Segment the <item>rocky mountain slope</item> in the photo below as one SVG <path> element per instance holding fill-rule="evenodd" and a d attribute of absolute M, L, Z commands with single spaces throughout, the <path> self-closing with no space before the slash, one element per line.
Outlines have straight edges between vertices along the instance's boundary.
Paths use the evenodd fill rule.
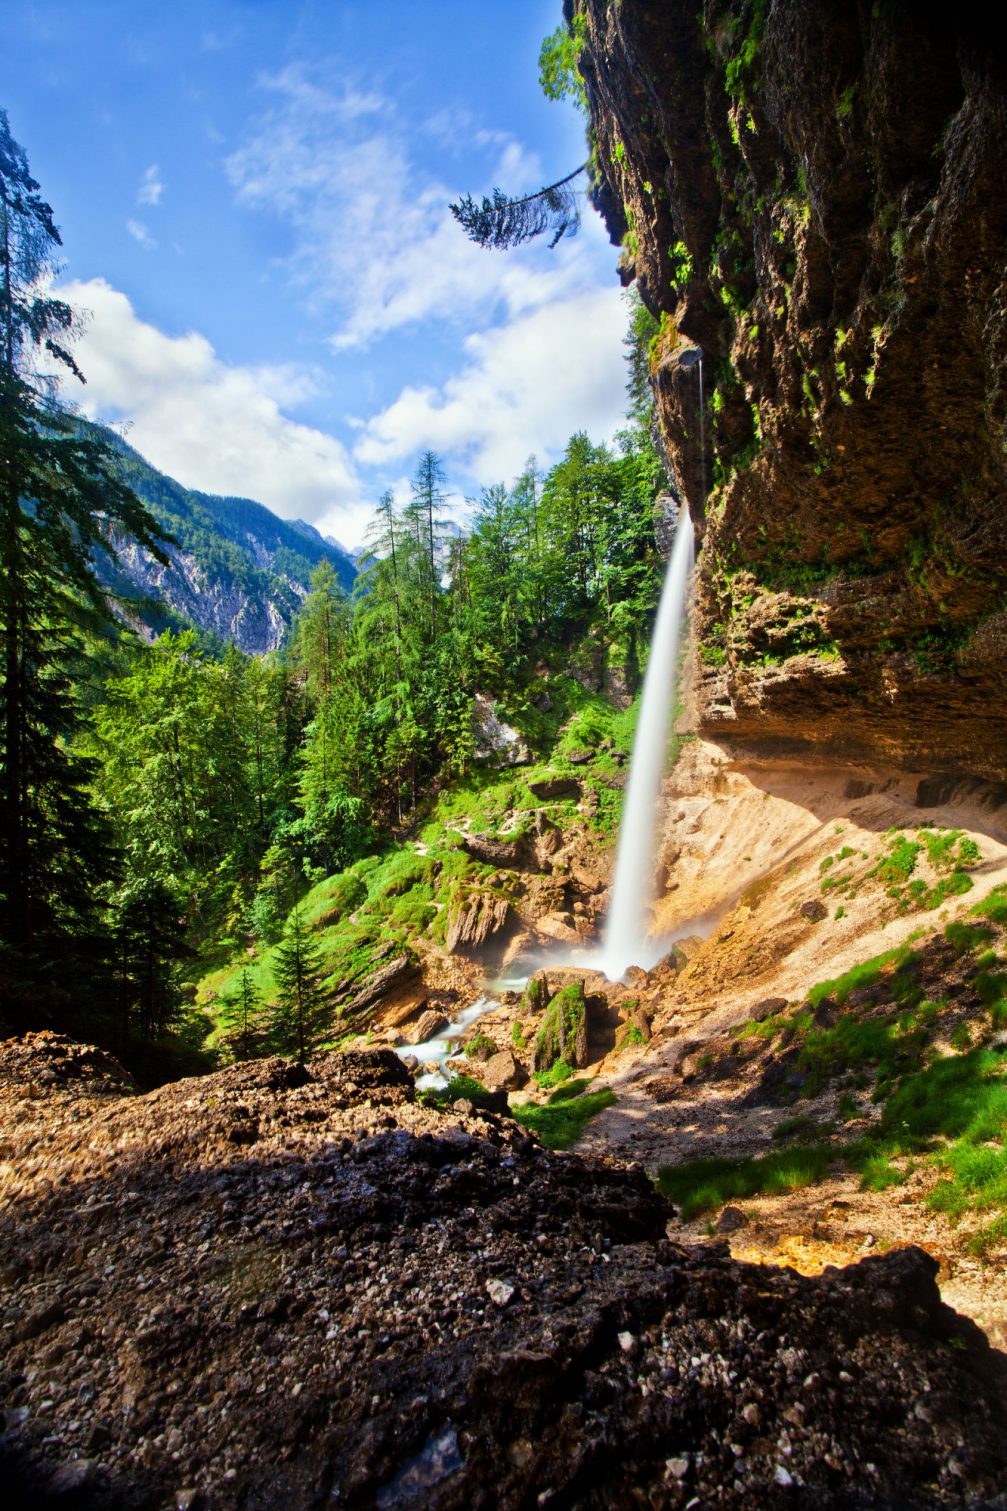
<path fill-rule="evenodd" d="M 403 1065 L 386 1051 L 325 1057 L 307 1069 L 270 1059 L 136 1097 L 106 1056 L 47 1034 L 0 1048 L 3 1439 L 0 1443 L 8 1505 L 100 1507 L 320 1507 L 489 1508 L 725 1505 L 739 1507 L 998 1504 L 1007 1471 L 1003 1363 L 973 1326 L 940 1303 L 929 1259 L 912 1249 L 812 1280 L 733 1262 L 724 1251 L 684 1250 L 664 1237 L 670 1211 L 637 1166 L 546 1153 L 506 1117 L 420 1106 Z"/>
<path fill-rule="evenodd" d="M 284 521 L 253 500 L 221 497 L 190 490 L 155 469 L 113 432 L 97 426 L 104 441 L 120 453 L 125 479 L 177 543 L 166 548 L 171 562 L 166 568 L 130 541 L 122 546 L 116 562 L 104 555 L 95 562 L 100 582 L 122 600 L 121 613 L 152 634 L 182 620 L 254 654 L 277 648 L 307 592 L 312 569 L 322 560 L 330 560 L 344 588 L 351 588 L 357 571 L 351 556 L 303 521 Z"/>
<path fill-rule="evenodd" d="M 661 422 L 673 466 L 703 537 L 698 574 L 699 730 L 713 738 L 766 749 L 830 750 L 861 760 L 1003 778 L 1007 773 L 1007 723 L 1002 696 L 1007 540 L 1004 383 L 1007 343 L 1003 273 L 1007 208 L 999 186 L 1007 140 L 1007 92 L 1003 41 L 974 8 L 746 0 L 702 5 L 570 0 L 603 180 L 599 197 L 624 264 L 662 328 L 650 351 Z M 697 344 L 702 348 L 707 454 L 701 466 Z"/>

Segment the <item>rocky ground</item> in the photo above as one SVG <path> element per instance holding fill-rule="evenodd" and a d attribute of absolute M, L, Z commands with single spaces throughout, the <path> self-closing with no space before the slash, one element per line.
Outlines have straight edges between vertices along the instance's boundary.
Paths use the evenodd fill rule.
<path fill-rule="evenodd" d="M 402 1065 L 386 1051 L 326 1057 L 306 1069 L 275 1059 L 133 1095 L 107 1057 L 50 1035 L 7 1043 L 0 1052 L 2 1165 L 2 1371 L 8 1504 L 100 1507 L 366 1507 L 1007 1505 L 1005 1366 L 973 1325 L 941 1305 L 928 1258 L 910 1249 L 816 1278 L 734 1262 L 725 1251 L 668 1242 L 668 1209 L 638 1165 L 545 1153 L 506 1117 L 437 1112 L 418 1104 Z"/>
<path fill-rule="evenodd" d="M 641 1161 L 650 1171 L 700 1158 L 746 1159 L 781 1150 L 773 1130 L 798 1113 L 817 1126 L 833 1123 L 836 1147 L 867 1131 L 881 1109 L 862 1096 L 861 1119 L 837 1118 L 838 1084 L 807 1100 L 797 1087 L 784 1097 L 769 1071 L 780 1060 L 780 1044 L 733 1037 L 733 1030 L 770 1009 L 797 1008 L 813 985 L 918 937 L 937 937 L 1007 877 L 1004 818 L 996 792 L 970 782 L 936 792 L 909 775 L 774 760 L 742 762 L 721 748 L 693 740 L 667 783 L 664 852 L 669 882 L 658 913 L 668 927 L 711 907 L 718 890 L 725 905 L 683 972 L 655 972 L 636 988 L 651 1018 L 652 1037 L 646 1045 L 629 1046 L 593 1086 L 610 1085 L 617 1103 L 588 1124 L 578 1148 Z M 839 1159 L 827 1179 L 811 1188 L 737 1202 L 722 1233 L 717 1209 L 671 1231 L 689 1241 L 726 1240 L 737 1257 L 795 1266 L 811 1273 L 888 1246 L 917 1243 L 937 1258 L 943 1297 L 975 1319 L 999 1346 L 1007 1340 L 1007 1252 L 997 1248 L 978 1258 L 969 1251 L 970 1222 L 954 1225 L 925 1205 L 940 1172 L 924 1160 L 903 1183 L 872 1193 Z M 872 871 L 897 836 L 953 831 L 972 838 L 981 858 L 969 869 L 970 891 L 928 910 L 907 908 Z M 943 1015 L 942 1053 L 957 1030 L 977 1044 L 990 1030 L 989 1013 L 965 988 L 957 965 L 939 953 L 925 993 L 952 1005 Z M 824 889 L 844 869 L 852 877 L 849 887 Z"/>

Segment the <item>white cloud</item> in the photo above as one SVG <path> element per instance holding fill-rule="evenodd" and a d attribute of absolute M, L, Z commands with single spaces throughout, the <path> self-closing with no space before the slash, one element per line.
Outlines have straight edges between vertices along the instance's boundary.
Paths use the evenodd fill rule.
<path fill-rule="evenodd" d="M 625 327 L 625 309 L 617 287 L 582 292 L 526 313 L 502 327 L 470 336 L 465 343 L 466 365 L 440 388 L 410 387 L 367 424 L 353 454 L 360 464 L 386 465 L 398 462 L 425 446 L 461 458 L 481 486 L 515 477 L 532 451 L 543 461 L 557 457 L 574 431 L 584 429 L 595 439 L 611 436 L 625 413 L 625 369 L 618 356 Z"/>
<path fill-rule="evenodd" d="M 411 139 L 398 122 L 392 103 L 343 79 L 322 82 L 299 63 L 262 82 L 277 102 L 257 121 L 247 142 L 226 161 L 239 202 L 282 218 L 293 228 L 296 246 L 289 270 L 314 304 L 332 312 L 337 324 L 331 340 L 335 350 L 360 348 L 389 333 L 430 320 L 488 323 L 504 311 L 512 316 L 561 296 L 598 278 L 598 267 L 589 250 L 590 238 L 563 243 L 553 253 L 535 244 L 503 255 L 478 248 L 466 238 L 447 207 L 459 194 L 425 172 L 410 151 Z M 541 183 L 541 164 L 509 134 L 477 130 L 467 122 L 468 139 L 494 157 L 491 179 L 510 193 Z M 451 114 L 443 111 L 427 123 L 427 132 L 436 137 L 450 131 Z"/>
<path fill-rule="evenodd" d="M 156 207 L 160 202 L 164 187 L 160 177 L 159 167 L 155 164 L 151 164 L 144 172 L 137 192 L 136 201 L 138 205 Z"/>
<path fill-rule="evenodd" d="M 146 251 L 156 249 L 157 243 L 144 223 L 132 218 L 126 221 L 126 226 L 129 233 Z"/>
<path fill-rule="evenodd" d="M 101 279 L 67 284 L 59 293 L 76 308 L 90 313 L 76 353 L 87 380 L 79 405 L 87 417 L 130 422 L 129 440 L 152 464 L 187 486 L 209 492 L 255 498 L 286 518 L 301 517 L 351 542 L 361 539 L 371 508 L 362 502 L 354 466 L 336 438 L 288 418 L 281 406 L 299 401 L 311 390 L 312 378 L 294 367 L 232 367 L 219 359 L 210 343 L 196 332 L 171 337 L 138 317 L 126 296 Z"/>

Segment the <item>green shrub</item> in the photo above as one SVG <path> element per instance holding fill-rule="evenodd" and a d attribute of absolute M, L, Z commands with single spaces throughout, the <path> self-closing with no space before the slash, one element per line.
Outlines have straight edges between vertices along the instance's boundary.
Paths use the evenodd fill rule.
<path fill-rule="evenodd" d="M 457 1100 L 467 1099 L 477 1107 L 486 1107 L 492 1105 L 496 1097 L 479 1080 L 471 1076 L 463 1074 L 453 1077 L 446 1087 L 423 1092 L 422 1098 L 427 1104 L 440 1108 L 450 1107 Z"/>

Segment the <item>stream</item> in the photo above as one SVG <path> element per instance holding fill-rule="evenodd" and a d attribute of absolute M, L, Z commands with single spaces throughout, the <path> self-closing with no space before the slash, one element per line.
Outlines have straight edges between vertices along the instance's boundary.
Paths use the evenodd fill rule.
<path fill-rule="evenodd" d="M 416 1058 L 421 1066 L 436 1065 L 436 1070 L 425 1070 L 416 1077 L 415 1084 L 418 1090 L 440 1089 L 448 1085 L 449 1077 L 443 1069 L 446 1061 L 459 1053 L 461 1040 L 466 1030 L 485 1012 L 498 1004 L 497 996 L 481 995 L 476 1001 L 460 1011 L 448 1024 L 433 1037 L 418 1044 L 397 1046 L 395 1051 L 401 1059 Z M 527 976 L 498 978 L 486 984 L 492 992 L 522 991 L 527 983 Z"/>

